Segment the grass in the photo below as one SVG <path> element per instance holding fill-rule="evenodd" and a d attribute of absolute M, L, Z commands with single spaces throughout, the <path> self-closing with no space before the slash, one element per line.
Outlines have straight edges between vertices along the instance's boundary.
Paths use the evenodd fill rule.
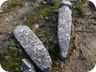
<path fill-rule="evenodd" d="M 3 13 L 8 12 L 12 10 L 16 7 L 18 6 L 22 7 L 23 6 L 22 1 L 23 0 L 9 0 L 11 1 L 7 1 L 3 4 L 6 6 L 2 8 L 3 12 L 0 13 L 0 18 L 3 17 Z"/>
<path fill-rule="evenodd" d="M 40 26 L 40 28 L 35 31 L 36 34 L 43 43 L 44 45 L 47 49 L 50 54 L 51 57 L 54 62 L 55 59 L 55 63 L 56 62 L 58 55 L 58 47 L 57 43 L 53 43 L 55 42 L 49 40 L 49 39 L 51 36 L 51 35 L 55 38 L 54 41 L 56 38 L 56 31 L 57 23 L 57 19 L 56 19 L 58 15 L 55 15 L 51 12 L 54 10 L 55 10 L 59 9 L 59 7 L 61 0 L 56 0 L 55 4 L 54 5 L 50 5 L 48 2 L 46 5 L 42 5 L 39 7 L 33 10 L 34 11 L 25 18 L 27 19 L 24 23 L 24 24 L 30 27 L 31 27 L 35 24 L 38 24 L 38 21 L 41 20 L 42 21 L 43 20 L 44 22 L 44 17 L 48 17 L 49 18 L 48 21 L 45 22 L 47 22 L 46 25 L 47 26 Z M 56 66 L 52 66 L 52 69 L 46 72 L 56 72 L 57 71 Z M 47 29 L 51 30 L 48 32 Z M 45 31 L 47 32 L 44 32 Z"/>
<path fill-rule="evenodd" d="M 56 0 L 56 2 L 53 6 L 48 4 L 44 5 L 42 5 L 38 7 L 33 10 L 32 14 L 30 14 L 29 17 L 28 15 L 26 19 L 27 19 L 25 22 L 26 25 L 30 26 L 35 23 L 39 20 L 41 19 L 46 15 L 54 10 L 58 9 L 59 7 L 59 3 L 60 5 L 61 0 Z"/>
<path fill-rule="evenodd" d="M 75 34 L 73 35 L 71 35 L 70 42 L 69 50 L 68 51 L 67 58 L 65 59 L 69 59 L 73 52 L 75 48 L 74 42 L 75 40 Z"/>
<path fill-rule="evenodd" d="M 45 5 L 41 5 L 38 7 L 34 9 L 32 13 L 26 16 L 26 20 L 27 19 L 24 23 L 26 25 L 32 28 L 32 25 L 33 27 L 35 23 L 36 25 L 40 19 L 41 21 L 44 20 L 44 17 L 48 17 L 50 19 L 47 21 L 47 25 L 46 26 L 42 26 L 34 32 L 36 33 L 36 34 L 43 43 L 50 53 L 53 58 L 54 56 L 55 54 L 55 58 L 56 57 L 58 50 L 57 42 L 55 45 L 53 42 L 49 42 L 49 44 L 46 44 L 48 41 L 50 35 L 53 34 L 55 37 L 56 35 L 57 21 L 56 16 L 57 16 L 59 15 L 55 15 L 51 12 L 54 10 L 55 10 L 59 9 L 60 5 L 59 7 L 61 0 L 56 0 L 54 5 L 50 5 L 48 2 L 50 1 L 47 0 L 47 4 Z M 50 30 L 49 34 L 47 31 L 45 34 L 44 30 L 45 32 L 49 27 Z"/>
<path fill-rule="evenodd" d="M 26 58 L 26 55 L 22 48 L 14 38 L 13 36 L 8 40 L 8 44 L 6 43 L 3 44 L 3 47 L 8 47 L 8 51 L 5 53 L 0 55 L 1 60 L 0 61 L 0 62 L 2 66 L 3 67 L 5 68 L 3 69 L 10 71 L 11 72 L 15 71 L 13 72 L 20 72 L 21 70 L 20 64 L 21 60 L 21 59 Z"/>
<path fill-rule="evenodd" d="M 12 1 L 7 1 L 6 4 L 7 7 L 3 8 L 3 12 L 7 12 L 13 9 L 17 6 L 23 6 L 22 2 L 20 1 L 22 0 L 10 0 Z"/>
<path fill-rule="evenodd" d="M 59 8 L 59 7 L 61 0 L 56 0 L 55 4 L 53 5 L 51 5 L 48 3 L 44 5 L 41 5 L 33 10 L 33 12 L 27 15 L 26 18 L 27 20 L 23 23 L 26 25 L 30 27 L 31 27 L 35 24 L 38 23 L 39 20 L 41 20 L 41 21 L 45 19 L 43 18 L 47 16 L 49 19 L 46 24 L 46 26 L 42 26 L 38 29 L 37 29 L 35 33 L 36 33 L 36 34 L 40 39 L 43 43 L 49 52 L 51 57 L 54 62 L 51 70 L 47 71 L 48 72 L 56 72 L 57 70 L 57 68 L 55 64 L 58 58 L 58 44 L 53 42 L 54 41 L 51 41 L 48 39 L 53 36 L 53 38 L 54 36 L 53 40 L 56 40 L 54 39 L 55 37 L 56 39 L 56 34 L 57 18 L 56 20 L 57 16 L 58 15 L 55 15 L 51 12 L 54 10 L 60 9 Z M 22 59 L 27 57 L 25 53 L 22 49 L 20 45 L 18 43 L 14 38 L 15 37 L 11 37 L 9 40 L 9 44 L 7 46 L 5 42 L 4 44 L 4 47 L 8 47 L 8 52 L 2 55 L 0 55 L 0 59 L 1 58 L 3 59 L 0 61 L 2 65 L 5 69 L 6 70 L 10 71 L 11 72 L 21 72 L 20 63 L 21 59 Z M 73 14 L 76 15 L 83 15 L 84 11 L 82 6 L 81 8 L 81 4 L 83 6 L 83 2 L 82 2 L 79 4 L 77 4 L 72 7 Z M 21 0 L 14 0 L 16 1 L 12 1 L 12 3 L 9 3 L 7 8 L 4 11 L 6 12 L 11 10 L 12 9 L 17 6 L 22 6 Z M 70 48 L 68 54 L 67 58 L 68 56 L 68 58 L 72 55 L 74 44 L 73 46 L 74 41 L 74 37 L 71 37 Z M 49 32 L 46 30 L 49 29 Z M 43 32 L 46 31 L 46 33 Z M 49 2 L 48 0 L 47 2 Z M 51 35 L 52 33 L 52 36 Z"/>
<path fill-rule="evenodd" d="M 56 72 L 57 70 L 58 69 L 54 66 L 51 68 L 52 69 L 47 72 Z"/>
<path fill-rule="evenodd" d="M 12 72 L 21 72 L 21 68 L 20 65 L 21 59 L 25 58 L 27 57 L 25 52 L 24 52 L 22 48 L 14 38 L 12 35 L 8 41 L 8 45 L 6 42 L 2 44 L 4 48 L 5 47 L 9 49 L 8 50 L 6 53 L 0 55 L 1 60 L 0 61 L 1 65 L 2 63 L 2 67 L 4 67 L 4 69 L 9 71 Z M 33 25 L 31 24 L 35 24 L 38 20 L 40 20 L 46 16 L 48 15 L 49 18 L 50 16 L 50 18 L 49 22 L 53 24 L 50 24 L 48 28 L 51 28 L 49 29 L 53 30 L 53 26 L 56 24 L 53 22 L 57 20 L 54 20 L 54 14 L 53 16 L 52 11 L 58 9 L 59 7 L 59 2 L 60 4 L 61 0 L 56 0 L 56 3 L 53 5 L 49 5 L 49 3 L 45 5 L 41 5 L 33 10 L 33 12 L 27 16 L 27 20 L 25 22 L 26 25 L 31 26 Z M 14 7 L 18 6 L 22 6 L 21 0 L 15 0 L 10 3 L 7 3 L 8 7 L 4 8 L 4 12 L 7 12 L 13 9 L 14 9 Z M 46 33 L 43 37 L 42 34 L 42 30 L 43 32 L 46 27 L 45 28 L 43 27 L 41 28 L 39 28 L 36 32 L 36 33 L 40 38 L 43 43 L 47 43 L 46 42 L 50 34 Z M 46 46 L 51 54 L 52 55 L 53 55 L 52 57 L 57 54 L 55 49 L 57 48 L 56 45 L 56 44 L 50 42 L 49 45 Z M 48 72 L 56 72 L 56 68 L 55 66 Z M 41 36 L 41 37 L 39 36 L 40 34 Z"/>
<path fill-rule="evenodd" d="M 47 26 L 44 26 L 35 31 L 36 34 L 40 39 L 48 50 L 54 63 L 56 63 L 58 56 L 57 58 L 58 54 L 58 44 L 48 40 L 50 37 L 48 36 L 51 36 L 52 33 L 52 37 L 53 35 L 55 39 L 56 37 L 55 38 L 56 34 L 56 29 L 55 29 L 57 25 L 55 24 L 57 24 L 57 20 L 55 16 L 56 16 L 58 15 L 54 15 L 52 12 L 53 10 L 57 10 L 59 7 L 61 0 L 56 0 L 54 5 L 51 5 L 48 3 L 45 5 L 41 5 L 33 10 L 33 12 L 27 15 L 26 18 L 27 20 L 23 23 L 26 25 L 30 27 L 31 27 L 38 22 L 38 21 L 43 19 L 44 21 L 44 17 L 48 16 L 47 17 L 50 19 L 47 22 Z M 0 63 L 1 63 L 5 70 L 7 70 L 11 72 L 21 72 L 20 62 L 21 60 L 22 59 L 27 57 L 25 53 L 22 48 L 14 38 L 15 37 L 11 37 L 8 41 L 9 41 L 9 44 L 3 43 L 3 47 L 7 47 L 6 48 L 8 47 L 8 52 L 5 53 L 0 55 L 1 61 L 0 59 Z M 72 9 L 73 13 L 73 15 L 83 15 L 84 13 L 83 7 L 82 8 L 81 5 L 83 6 L 83 4 L 85 3 L 81 2 L 80 4 L 73 5 Z M 22 6 L 22 4 L 21 0 L 15 0 L 10 3 L 8 1 L 7 6 L 9 6 L 3 9 L 5 13 L 6 12 L 7 12 L 14 8 L 14 7 L 18 6 Z M 74 44 L 73 46 L 74 38 L 73 36 L 70 41 L 71 41 L 70 44 L 70 48 L 67 56 L 68 58 L 72 55 Z M 55 66 L 56 65 L 52 66 L 52 69 L 46 72 L 55 72 L 57 71 L 57 67 Z M 48 30 L 46 29 L 50 29 L 50 32 L 46 32 L 43 36 L 43 31 Z M 48 2 L 50 1 L 46 1 Z M 53 40 L 55 40 L 54 38 Z M 47 42 L 48 41 L 48 44 Z"/>
<path fill-rule="evenodd" d="M 87 3 L 86 0 L 82 0 L 82 1 L 75 4 L 71 7 L 74 18 L 75 16 L 84 17 L 85 14 L 84 5 Z M 75 31 L 74 33 L 71 29 L 70 43 L 70 45 L 67 56 L 67 59 L 69 59 L 73 52 L 75 48 L 75 44 L 74 46 L 75 42 L 74 44 L 75 38 L 75 34 L 76 36 Z"/>
<path fill-rule="evenodd" d="M 86 4 L 86 1 L 82 1 L 80 2 L 75 4 L 71 7 L 73 14 L 73 16 L 81 16 L 85 15 L 84 5 Z"/>

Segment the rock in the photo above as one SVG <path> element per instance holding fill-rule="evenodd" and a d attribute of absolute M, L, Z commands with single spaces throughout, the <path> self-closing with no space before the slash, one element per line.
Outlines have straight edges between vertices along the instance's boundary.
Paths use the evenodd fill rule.
<path fill-rule="evenodd" d="M 87 0 L 93 3 L 96 9 L 96 0 Z"/>
<path fill-rule="evenodd" d="M 68 6 L 62 6 L 59 10 L 59 14 L 58 27 L 58 41 L 60 48 L 61 56 L 62 58 L 66 58 L 67 56 L 68 51 L 69 47 L 70 39 L 70 35 L 71 25 L 72 17 L 71 16 L 72 12 L 69 8 Z M 66 2 L 65 3 L 66 5 Z"/>
<path fill-rule="evenodd" d="M 23 72 L 36 72 L 34 67 L 33 64 L 31 64 L 29 60 L 25 59 L 22 59 L 22 62 Z"/>
<path fill-rule="evenodd" d="M 34 32 L 41 26 L 38 24 L 34 24 L 32 27 L 32 31 Z"/>
<path fill-rule="evenodd" d="M 96 70 L 96 64 L 95 67 L 90 71 L 88 72 L 95 72 Z"/>
<path fill-rule="evenodd" d="M 0 66 L 0 72 L 7 72 L 9 71 L 5 71 L 1 66 L 1 63 Z"/>
<path fill-rule="evenodd" d="M 36 29 L 40 28 L 39 27 L 39 24 L 35 24 L 34 27 Z"/>
<path fill-rule="evenodd" d="M 45 1 L 40 2 L 45 5 L 46 4 L 48 3 Z"/>
<path fill-rule="evenodd" d="M 69 0 L 67 1 L 74 2 L 78 2 L 82 0 Z"/>
<path fill-rule="evenodd" d="M 69 1 L 63 0 L 62 1 L 60 5 L 61 7 L 64 6 L 71 6 L 73 4 Z"/>
<path fill-rule="evenodd" d="M 9 22 L 10 21 L 9 18 L 5 18 L 5 22 Z"/>
<path fill-rule="evenodd" d="M 47 16 L 45 17 L 44 18 L 45 21 L 49 21 L 49 17 Z"/>
<path fill-rule="evenodd" d="M 47 69 L 51 68 L 52 62 L 48 52 L 42 43 L 38 38 L 33 32 L 31 29 L 26 26 L 22 25 L 18 26 L 17 26 L 14 31 L 15 32 L 13 32 L 15 37 L 21 45 L 32 60 L 39 68 L 43 71 Z"/>

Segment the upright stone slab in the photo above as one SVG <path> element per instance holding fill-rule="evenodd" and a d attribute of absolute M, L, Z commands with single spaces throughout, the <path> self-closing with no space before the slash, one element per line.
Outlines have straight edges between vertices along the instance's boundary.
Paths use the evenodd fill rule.
<path fill-rule="evenodd" d="M 65 1 L 63 0 L 62 5 L 63 6 L 59 9 L 59 13 L 58 24 L 58 41 L 60 48 L 60 53 L 62 58 L 66 58 L 67 57 L 68 49 L 69 49 L 70 37 L 71 25 L 72 17 L 71 16 L 72 12 L 69 7 L 70 3 L 71 4 L 69 1 Z"/>
<path fill-rule="evenodd" d="M 34 67 L 33 64 L 31 64 L 29 60 L 25 59 L 22 59 L 22 62 L 23 72 L 36 72 Z"/>
<path fill-rule="evenodd" d="M 62 0 L 60 5 L 62 6 L 60 7 L 67 6 L 71 6 L 72 4 L 70 1 Z"/>
<path fill-rule="evenodd" d="M 74 2 L 78 2 L 82 0 L 69 0 L 67 1 Z"/>
<path fill-rule="evenodd" d="M 21 45 L 32 60 L 39 68 L 43 71 L 47 69 L 51 68 L 52 62 L 48 52 L 42 43 L 38 38 L 33 32 L 31 29 L 24 25 L 19 25 L 21 26 L 17 26 L 14 31 L 15 32 L 13 32 L 15 37 Z"/>

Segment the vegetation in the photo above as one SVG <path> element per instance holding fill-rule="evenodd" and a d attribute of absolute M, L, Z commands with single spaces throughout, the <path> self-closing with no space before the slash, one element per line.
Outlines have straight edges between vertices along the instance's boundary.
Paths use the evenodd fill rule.
<path fill-rule="evenodd" d="M 56 72 L 57 71 L 56 66 L 54 66 L 51 68 L 52 69 L 47 72 Z"/>
<path fill-rule="evenodd" d="M 24 24 L 28 25 L 29 26 L 35 23 L 39 20 L 41 19 L 46 15 L 50 13 L 54 10 L 58 9 L 60 4 L 61 0 L 56 0 L 54 5 L 50 5 L 49 2 L 49 0 L 47 0 L 47 4 L 40 5 L 40 6 L 34 9 L 32 13 L 28 15 L 26 19 L 27 19 Z"/>
<path fill-rule="evenodd" d="M 20 67 L 21 65 L 20 66 L 21 59 L 28 57 L 26 55 L 26 54 L 21 47 L 17 41 L 15 40 L 13 35 L 9 38 L 8 43 L 6 43 L 6 42 L 2 44 L 4 48 L 5 47 L 9 49 L 8 50 L 6 53 L 0 55 L 0 58 L 2 58 L 0 61 L 0 63 L 3 65 L 1 66 L 5 68 L 4 69 L 9 71 L 11 72 L 15 71 L 13 72 L 21 72 L 22 68 Z M 56 27 L 56 22 L 57 22 L 56 18 L 53 16 L 55 16 L 52 12 L 52 11 L 58 9 L 59 7 L 59 3 L 61 2 L 57 0 L 54 5 L 50 4 L 48 0 L 47 3 L 48 4 L 43 4 L 42 6 L 42 4 L 38 7 L 34 9 L 32 13 L 31 13 L 24 17 L 28 17 L 26 18 L 27 20 L 23 23 L 29 26 L 31 26 L 38 22 L 38 20 L 42 20 L 43 19 L 44 21 L 44 17 L 48 16 L 50 19 L 48 21 L 50 22 L 47 22 L 52 24 L 48 24 L 48 28 L 50 28 L 50 31 L 51 29 L 53 34 L 54 34 L 53 32 L 55 32 L 54 28 L 53 30 L 55 24 Z M 46 33 L 45 35 L 42 34 L 45 28 L 47 27 L 43 28 L 45 27 L 42 27 L 40 28 L 35 32 L 41 40 L 46 46 L 52 56 L 52 58 L 57 55 L 56 50 L 57 46 L 55 42 L 55 44 L 50 41 L 48 45 L 46 43 L 50 34 Z M 8 7 L 4 8 L 4 12 L 8 12 L 9 11 L 15 7 L 18 6 L 22 6 L 21 0 L 16 0 L 11 2 L 7 2 L 7 6 Z M 48 71 L 51 72 L 56 72 L 55 66 L 54 68 L 53 66 L 52 70 Z"/>
<path fill-rule="evenodd" d="M 81 16 L 81 17 L 85 14 L 84 5 L 87 3 L 86 0 L 84 1 L 82 1 L 75 4 L 71 7 L 72 11 L 74 16 Z"/>
<path fill-rule="evenodd" d="M 22 59 L 26 57 L 26 54 L 25 53 L 21 47 L 16 40 L 15 40 L 13 36 L 9 38 L 11 39 L 8 40 L 8 43 L 4 42 L 6 43 L 3 43 L 3 47 L 6 48 L 4 47 L 8 48 L 8 51 L 5 53 L 0 55 L 1 60 L 0 61 L 0 62 L 2 66 L 2 67 L 6 68 L 4 69 L 9 71 L 11 72 L 15 71 L 13 72 L 20 72 L 21 70 L 20 64 L 21 60 Z"/>
<path fill-rule="evenodd" d="M 57 19 L 58 15 L 51 13 L 54 11 L 52 10 L 57 10 L 59 7 L 61 0 L 54 0 L 54 3 L 51 2 L 50 4 L 50 0 L 44 0 L 48 3 L 44 4 L 42 4 L 38 7 L 33 10 L 32 13 L 31 13 L 26 16 L 25 15 L 26 21 L 25 20 L 24 24 L 30 27 L 31 28 L 34 26 L 32 25 L 39 23 L 39 20 L 47 22 L 46 23 L 46 25 L 42 24 L 44 25 L 40 25 L 40 29 L 39 27 L 35 32 L 36 34 L 40 39 L 48 50 L 50 54 L 54 64 L 52 65 L 54 65 L 51 70 L 47 71 L 50 72 L 55 72 L 57 71 L 56 68 L 55 62 L 57 61 L 58 53 L 59 49 L 58 51 L 57 35 L 57 31 L 56 33 L 57 27 L 57 21 L 58 21 Z M 14 38 L 14 36 L 13 36 L 8 40 L 8 44 L 6 43 L 1 44 L 4 45 L 2 46 L 8 48 L 8 52 L 5 53 L 0 55 L 1 60 L 0 61 L 0 62 L 5 69 L 6 70 L 10 71 L 11 72 L 21 72 L 22 68 L 21 70 L 20 63 L 21 59 L 28 57 L 26 55 L 26 54 L 18 43 Z M 6 3 L 8 5 L 6 6 L 8 7 L 4 8 L 4 12 L 7 12 L 14 8 L 14 7 L 19 6 L 23 6 L 23 5 L 21 0 L 13 0 L 15 1 L 11 1 Z M 80 3 L 78 3 L 72 7 L 73 15 L 81 15 L 81 17 L 84 13 L 83 7 L 82 7 L 84 3 L 82 2 Z M 68 53 L 68 58 L 70 57 L 73 51 L 73 47 L 74 47 L 73 43 L 74 41 L 74 37 L 71 37 L 70 48 L 69 52 Z M 48 18 L 46 21 L 45 17 L 49 17 Z"/>
<path fill-rule="evenodd" d="M 23 5 L 21 0 L 11 0 L 6 2 L 4 3 L 6 3 L 6 7 L 4 9 L 3 7 L 3 12 L 7 12 L 13 9 L 17 6 L 23 6 Z"/>

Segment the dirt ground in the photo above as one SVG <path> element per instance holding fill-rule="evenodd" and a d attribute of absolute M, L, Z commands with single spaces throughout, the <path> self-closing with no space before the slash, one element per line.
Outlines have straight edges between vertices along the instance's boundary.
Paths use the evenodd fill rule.
<path fill-rule="evenodd" d="M 96 11 L 91 10 L 89 9 L 85 9 L 89 11 L 88 12 L 86 15 L 82 16 L 75 16 L 73 15 L 72 29 L 71 34 L 70 50 L 72 50 L 70 55 L 67 59 L 63 60 L 59 59 L 58 54 L 60 53 L 56 53 L 53 52 L 55 51 L 49 51 L 53 49 L 50 49 L 48 50 L 52 58 L 53 62 L 53 67 L 51 68 L 55 69 L 49 72 L 87 72 L 89 71 L 95 66 L 96 62 L 96 31 Z M 8 46 L 9 42 L 7 42 L 11 35 L 13 30 L 16 25 L 24 23 L 23 21 L 25 20 L 25 15 L 32 11 L 34 7 L 35 6 L 27 6 L 23 7 L 16 7 L 13 10 L 8 12 L 2 13 L 2 17 L 0 19 L 0 53 L 1 55 L 9 51 L 8 50 Z M 37 32 L 38 37 L 41 37 L 41 39 L 43 42 L 46 48 L 52 47 L 49 45 L 51 44 L 55 45 L 54 48 L 58 48 L 58 44 L 56 35 L 57 31 L 56 32 L 57 21 L 53 22 L 47 19 L 49 21 L 44 20 L 40 19 L 42 20 L 38 20 L 37 24 L 39 24 L 40 28 L 41 29 L 38 29 L 34 32 L 40 31 L 39 34 Z M 0 57 L 0 62 L 2 62 L 2 58 Z M 42 37 L 43 38 L 46 37 L 43 41 Z M 9 70 L 11 69 L 5 68 L 3 68 Z M 52 53 L 54 53 L 54 54 L 52 56 Z M 57 57 L 54 56 L 55 54 Z M 7 46 L 7 47 L 5 46 L 6 44 Z M 42 29 L 43 31 L 40 30 Z M 32 28 L 31 26 L 30 28 Z M 56 52 L 58 52 L 57 50 Z M 11 70 L 10 72 L 12 72 Z M 18 72 L 17 70 L 16 72 Z M 44 36 L 45 35 L 47 36 Z"/>

